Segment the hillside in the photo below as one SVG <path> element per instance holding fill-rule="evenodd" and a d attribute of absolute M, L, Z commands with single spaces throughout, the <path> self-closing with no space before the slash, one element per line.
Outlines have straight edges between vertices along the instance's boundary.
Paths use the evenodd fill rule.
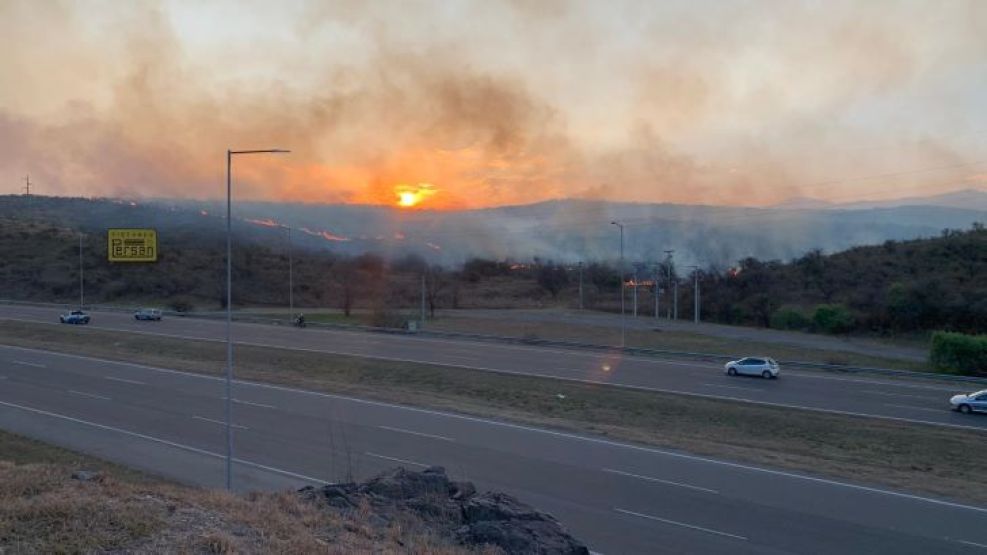
<path fill-rule="evenodd" d="M 618 203 L 580 200 L 560 200 L 528 205 L 464 211 L 401 210 L 383 206 L 294 204 L 237 202 L 234 206 L 234 227 L 238 240 L 282 249 L 287 237 L 282 225 L 292 226 L 295 246 L 354 256 L 369 252 L 392 259 L 411 254 L 448 266 L 457 266 L 472 258 L 530 260 L 535 257 L 567 263 L 595 260 L 616 261 L 619 255 L 617 230 L 610 221 L 624 223 L 626 259 L 652 262 L 663 259 L 665 249 L 676 249 L 676 259 L 681 265 L 728 266 L 743 258 L 788 259 L 817 248 L 829 253 L 861 245 L 934 236 L 945 228 L 965 228 L 978 221 L 987 221 L 987 212 L 973 204 L 966 208 L 916 205 L 862 209 L 788 209 L 690 205 Z M 0 218 L 29 220 L 97 232 L 109 227 L 148 226 L 167 234 L 190 233 L 207 239 L 225 232 L 225 203 L 217 201 L 137 200 L 0 196 Z"/>

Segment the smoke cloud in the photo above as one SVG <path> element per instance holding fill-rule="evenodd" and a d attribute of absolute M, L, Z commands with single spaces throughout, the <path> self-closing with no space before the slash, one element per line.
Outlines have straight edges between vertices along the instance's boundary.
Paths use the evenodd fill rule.
<path fill-rule="evenodd" d="M 987 49 L 987 6 L 982 2 L 683 2 L 300 2 L 122 3 L 96 0 L 73 2 L 7 0 L 0 5 L 0 83 L 0 179 L 12 193 L 28 172 L 40 194 L 211 198 L 223 194 L 225 149 L 283 147 L 293 154 L 238 159 L 234 170 L 238 196 L 255 200 L 395 204 L 399 187 L 430 185 L 423 208 L 476 208 L 570 197 L 649 202 L 763 205 L 802 195 L 836 201 L 926 194 L 983 184 L 987 110 L 979 97 L 987 82 L 981 56 Z"/>

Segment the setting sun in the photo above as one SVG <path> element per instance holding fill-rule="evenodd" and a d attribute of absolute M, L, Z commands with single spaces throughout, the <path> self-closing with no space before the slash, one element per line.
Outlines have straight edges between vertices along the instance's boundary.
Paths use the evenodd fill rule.
<path fill-rule="evenodd" d="M 417 206 L 427 198 L 435 194 L 436 190 L 429 184 L 422 183 L 416 186 L 402 185 L 395 186 L 395 192 L 397 196 L 397 205 L 404 208 L 409 208 Z"/>

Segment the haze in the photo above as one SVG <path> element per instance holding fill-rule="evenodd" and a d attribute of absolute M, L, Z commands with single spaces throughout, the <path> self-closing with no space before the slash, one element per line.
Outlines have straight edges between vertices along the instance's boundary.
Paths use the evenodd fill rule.
<path fill-rule="evenodd" d="M 800 196 L 840 202 L 892 198 L 987 186 L 987 113 L 982 96 L 987 87 L 987 3 L 977 1 L 919 2 L 661 2 L 193 2 L 29 1 L 1 0 L 0 5 L 0 180 L 7 192 L 19 192 L 28 173 L 37 193 L 59 195 L 209 198 L 222 196 L 226 148 L 291 148 L 291 156 L 237 162 L 237 197 L 252 200 L 383 204 L 442 209 L 487 207 L 561 198 L 764 206 Z"/>

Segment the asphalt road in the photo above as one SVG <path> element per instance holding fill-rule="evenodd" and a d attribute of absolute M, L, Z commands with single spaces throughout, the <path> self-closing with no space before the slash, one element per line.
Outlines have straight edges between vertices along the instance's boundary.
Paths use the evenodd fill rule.
<path fill-rule="evenodd" d="M 507 491 L 554 515 L 599 553 L 987 553 L 987 509 L 800 475 L 496 421 L 239 381 L 234 388 L 237 457 L 236 484 L 241 489 L 290 487 L 318 481 L 344 479 L 349 473 L 362 477 L 395 465 L 417 468 L 435 464 L 445 466 L 455 478 L 475 481 L 480 487 Z M 216 378 L 142 366 L 12 347 L 0 347 L 0 427 L 179 479 L 217 487 L 223 484 L 223 382 Z"/>
<path fill-rule="evenodd" d="M 948 399 L 952 394 L 980 389 L 973 385 L 932 381 L 843 376 L 807 370 L 784 370 L 780 380 L 725 376 L 720 364 L 681 360 L 665 360 L 608 353 L 397 335 L 237 323 L 234 330 L 234 340 L 241 344 L 298 349 L 390 360 L 428 363 L 460 368 L 539 376 L 709 397 L 721 399 L 849 414 L 968 429 L 987 430 L 987 418 L 977 415 L 961 415 L 950 410 Z M 159 322 L 138 322 L 125 313 L 95 312 L 89 328 L 155 334 L 171 337 L 225 341 L 225 322 L 204 319 L 166 318 Z M 22 320 L 57 325 L 58 310 L 47 308 L 0 306 L 0 319 Z"/>

